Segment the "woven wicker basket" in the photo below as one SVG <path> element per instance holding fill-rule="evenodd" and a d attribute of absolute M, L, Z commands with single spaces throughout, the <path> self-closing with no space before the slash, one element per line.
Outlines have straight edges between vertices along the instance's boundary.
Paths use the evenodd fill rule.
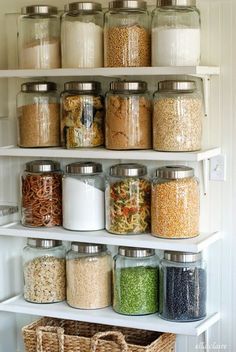
<path fill-rule="evenodd" d="M 114 352 L 171 352 L 175 351 L 175 335 L 128 328 L 118 328 L 113 326 L 90 323 L 67 320 L 63 320 L 51 318 L 43 318 L 24 327 L 22 330 L 26 352 Z"/>

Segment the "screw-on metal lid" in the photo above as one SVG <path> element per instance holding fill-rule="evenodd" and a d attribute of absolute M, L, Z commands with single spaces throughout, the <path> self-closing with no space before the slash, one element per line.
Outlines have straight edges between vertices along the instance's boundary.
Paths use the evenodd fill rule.
<path fill-rule="evenodd" d="M 82 174 L 86 175 L 100 173 L 102 172 L 102 166 L 100 163 L 90 162 L 76 162 L 78 163 L 73 163 L 66 166 L 66 173 L 75 174 Z"/>
<path fill-rule="evenodd" d="M 160 178 L 167 179 L 176 179 L 189 178 L 194 176 L 194 169 L 189 167 L 183 166 L 163 166 L 165 167 L 161 167 L 156 170 L 156 176 Z"/>
<path fill-rule="evenodd" d="M 158 84 L 158 91 L 175 91 L 186 92 L 190 92 L 196 90 L 196 85 L 195 81 L 174 80 L 166 80 L 164 81 L 160 81 Z"/>
<path fill-rule="evenodd" d="M 193 262 L 197 261 L 202 259 L 202 255 L 200 251 L 200 253 L 182 252 L 170 251 L 165 251 L 164 254 L 164 259 L 171 261 L 184 263 Z"/>
<path fill-rule="evenodd" d="M 86 243 L 72 242 L 71 247 L 72 250 L 79 253 L 91 254 L 103 252 L 107 250 L 107 246 L 103 244 L 96 244 Z"/>
<path fill-rule="evenodd" d="M 26 171 L 31 172 L 36 172 L 34 173 L 41 172 L 39 173 L 47 172 L 60 171 L 60 163 L 56 161 L 48 160 L 37 160 L 33 161 L 26 163 Z"/>
<path fill-rule="evenodd" d="M 147 8 L 147 4 L 145 1 L 139 0 L 116 0 L 109 2 L 109 9 L 119 9 L 136 10 L 146 10 Z"/>
<path fill-rule="evenodd" d="M 62 241 L 59 240 L 43 239 L 28 238 L 27 240 L 27 244 L 32 247 L 39 248 L 50 248 L 60 246 L 62 245 Z"/>
<path fill-rule="evenodd" d="M 184 7 L 195 7 L 196 5 L 196 0 L 157 0 L 157 7 L 177 6 Z"/>
<path fill-rule="evenodd" d="M 147 89 L 147 83 L 143 81 L 114 81 L 110 83 L 110 90 L 119 92 L 126 91 L 146 91 Z"/>
<path fill-rule="evenodd" d="M 68 9 L 69 12 L 73 12 L 88 11 L 102 11 L 102 7 L 100 3 L 92 2 L 83 1 L 81 2 L 74 2 L 69 4 Z"/>
<path fill-rule="evenodd" d="M 70 91 L 86 91 L 90 92 L 99 91 L 101 90 L 101 83 L 96 81 L 85 82 L 73 81 L 69 81 L 71 82 L 66 82 L 64 85 L 64 89 Z"/>
<path fill-rule="evenodd" d="M 30 5 L 32 6 L 28 6 L 21 8 L 21 14 L 26 15 L 46 15 L 57 14 L 58 12 L 57 7 L 45 5 Z"/>
<path fill-rule="evenodd" d="M 130 163 L 128 164 L 117 164 L 110 167 L 110 176 L 119 177 L 130 177 L 143 176 L 147 175 L 147 170 L 146 166 L 140 164 Z"/>
<path fill-rule="evenodd" d="M 24 92 L 44 92 L 53 91 L 57 90 L 57 86 L 56 83 L 52 82 L 26 82 L 28 83 L 23 83 L 21 86 L 21 91 Z"/>
<path fill-rule="evenodd" d="M 155 250 L 153 249 L 140 248 L 128 247 L 120 246 L 118 249 L 119 256 L 120 255 L 130 257 L 137 257 L 135 258 L 147 257 L 155 255 Z"/>

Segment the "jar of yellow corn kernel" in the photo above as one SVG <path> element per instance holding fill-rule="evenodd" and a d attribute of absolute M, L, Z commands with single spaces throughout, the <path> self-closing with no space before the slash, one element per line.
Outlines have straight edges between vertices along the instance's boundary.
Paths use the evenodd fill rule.
<path fill-rule="evenodd" d="M 165 238 L 190 238 L 199 235 L 200 196 L 198 179 L 194 175 L 194 169 L 189 167 L 181 166 L 167 166 L 156 169 L 156 176 L 152 182 L 151 218 L 152 220 L 152 234 L 155 236 Z"/>

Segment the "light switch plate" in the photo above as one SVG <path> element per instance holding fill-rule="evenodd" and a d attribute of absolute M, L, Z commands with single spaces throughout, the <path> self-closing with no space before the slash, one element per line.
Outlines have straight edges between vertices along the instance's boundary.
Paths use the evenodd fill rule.
<path fill-rule="evenodd" d="M 219 155 L 210 159 L 210 180 L 213 181 L 226 181 L 226 156 L 222 154 L 220 155 Z"/>

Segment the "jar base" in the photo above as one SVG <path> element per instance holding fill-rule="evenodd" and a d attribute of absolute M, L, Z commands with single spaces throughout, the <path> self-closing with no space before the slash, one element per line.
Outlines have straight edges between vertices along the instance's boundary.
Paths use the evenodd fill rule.
<path fill-rule="evenodd" d="M 179 237 L 181 236 L 177 237 L 163 236 L 156 234 L 151 233 L 152 236 L 155 237 L 165 239 L 175 240 L 188 239 L 194 238 L 199 236 L 201 234 L 199 233 L 198 233 L 195 235 L 190 236 L 186 237 Z"/>
<path fill-rule="evenodd" d="M 204 316 L 196 318 L 188 319 L 172 319 L 164 317 L 160 314 L 158 314 L 159 317 L 164 320 L 174 322 L 180 323 L 184 323 L 189 322 L 189 323 L 199 321 L 205 319 L 207 315 L 205 314 Z"/>

